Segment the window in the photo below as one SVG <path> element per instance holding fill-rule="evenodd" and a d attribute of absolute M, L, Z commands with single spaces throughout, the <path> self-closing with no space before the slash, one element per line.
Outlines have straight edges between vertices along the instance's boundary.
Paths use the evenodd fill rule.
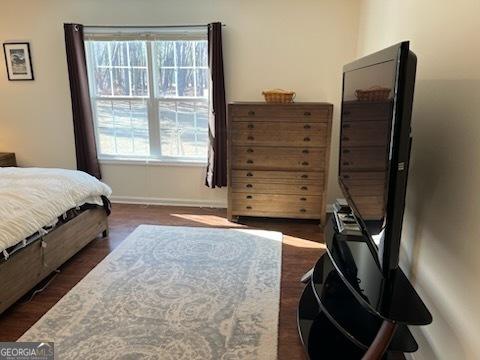
<path fill-rule="evenodd" d="M 180 33 L 124 34 L 87 33 L 85 40 L 92 106 L 95 122 L 97 144 L 101 158 L 157 159 L 164 161 L 206 161 L 207 154 L 209 96 L 209 84 L 206 31 L 201 33 L 197 32 Z"/>

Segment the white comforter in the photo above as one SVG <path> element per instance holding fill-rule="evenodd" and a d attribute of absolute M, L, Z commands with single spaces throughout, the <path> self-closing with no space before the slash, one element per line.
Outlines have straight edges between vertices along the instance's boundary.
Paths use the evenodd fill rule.
<path fill-rule="evenodd" d="M 21 242 L 26 238 L 34 234 L 46 226 L 55 223 L 57 218 L 69 210 L 87 203 L 102 205 L 101 195 L 109 197 L 112 190 L 106 185 L 84 172 L 71 170 L 38 168 L 0 168 L 0 252 Z"/>

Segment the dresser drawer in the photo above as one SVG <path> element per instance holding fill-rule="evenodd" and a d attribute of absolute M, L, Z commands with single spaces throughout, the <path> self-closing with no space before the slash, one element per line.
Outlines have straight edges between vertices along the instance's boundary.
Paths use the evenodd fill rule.
<path fill-rule="evenodd" d="M 239 215 L 259 215 L 282 216 L 303 217 L 307 218 L 312 217 L 318 217 L 321 212 L 323 199 L 322 196 L 281 195 L 252 194 L 236 193 L 232 193 L 232 212 Z"/>
<path fill-rule="evenodd" d="M 284 122 L 267 122 L 245 121 L 238 121 L 231 124 L 232 132 L 232 145 L 259 145 L 282 146 L 288 146 L 317 147 L 326 146 L 327 134 L 327 123 L 303 122 L 292 123 Z"/>
<path fill-rule="evenodd" d="M 278 194 L 318 195 L 322 195 L 323 191 L 323 186 L 316 184 L 300 184 L 302 183 L 292 184 L 277 183 L 271 182 L 236 182 L 234 181 L 231 183 L 232 191 L 237 192 L 249 193 Z"/>
<path fill-rule="evenodd" d="M 299 180 L 306 181 L 312 181 L 321 185 L 323 185 L 324 181 L 324 172 L 292 171 L 279 171 L 245 170 L 231 170 L 231 181 L 250 181 L 254 179 L 260 181 L 290 183 L 295 183 Z"/>
<path fill-rule="evenodd" d="M 331 105 L 319 106 L 315 106 L 288 104 L 268 104 L 250 105 L 231 104 L 229 107 L 229 114 L 233 121 L 245 121 L 245 119 L 256 119 L 256 121 L 270 121 L 275 120 L 292 122 L 293 121 L 304 121 L 327 122 L 330 118 L 332 106 Z"/>
<path fill-rule="evenodd" d="M 274 148 L 270 147 L 263 147 L 233 146 L 231 156 L 231 164 L 233 168 L 253 169 L 264 170 L 272 169 L 279 170 L 301 170 L 320 171 L 324 170 L 325 164 L 325 150 L 322 148 L 296 148 L 278 147 Z"/>

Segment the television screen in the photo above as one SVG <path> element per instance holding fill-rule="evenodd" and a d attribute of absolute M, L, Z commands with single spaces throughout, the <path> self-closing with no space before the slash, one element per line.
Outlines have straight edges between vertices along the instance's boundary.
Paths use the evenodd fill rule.
<path fill-rule="evenodd" d="M 411 58 L 410 64 L 413 68 L 413 75 L 407 65 L 409 57 L 408 43 L 403 43 L 348 65 L 344 67 L 339 166 L 339 182 L 353 212 L 377 253 L 380 265 L 392 268 L 398 264 L 398 249 L 391 249 L 399 246 L 408 164 L 411 108 L 416 59 Z"/>

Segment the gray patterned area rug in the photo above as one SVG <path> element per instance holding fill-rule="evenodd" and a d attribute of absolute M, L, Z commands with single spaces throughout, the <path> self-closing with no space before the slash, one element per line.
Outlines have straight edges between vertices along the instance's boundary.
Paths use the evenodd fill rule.
<path fill-rule="evenodd" d="M 280 288 L 282 234 L 270 231 L 141 225 L 115 250 L 96 267 L 31 328 L 18 341 L 54 341 L 56 359 L 190 359 L 275 359 L 277 354 L 278 319 Z"/>

